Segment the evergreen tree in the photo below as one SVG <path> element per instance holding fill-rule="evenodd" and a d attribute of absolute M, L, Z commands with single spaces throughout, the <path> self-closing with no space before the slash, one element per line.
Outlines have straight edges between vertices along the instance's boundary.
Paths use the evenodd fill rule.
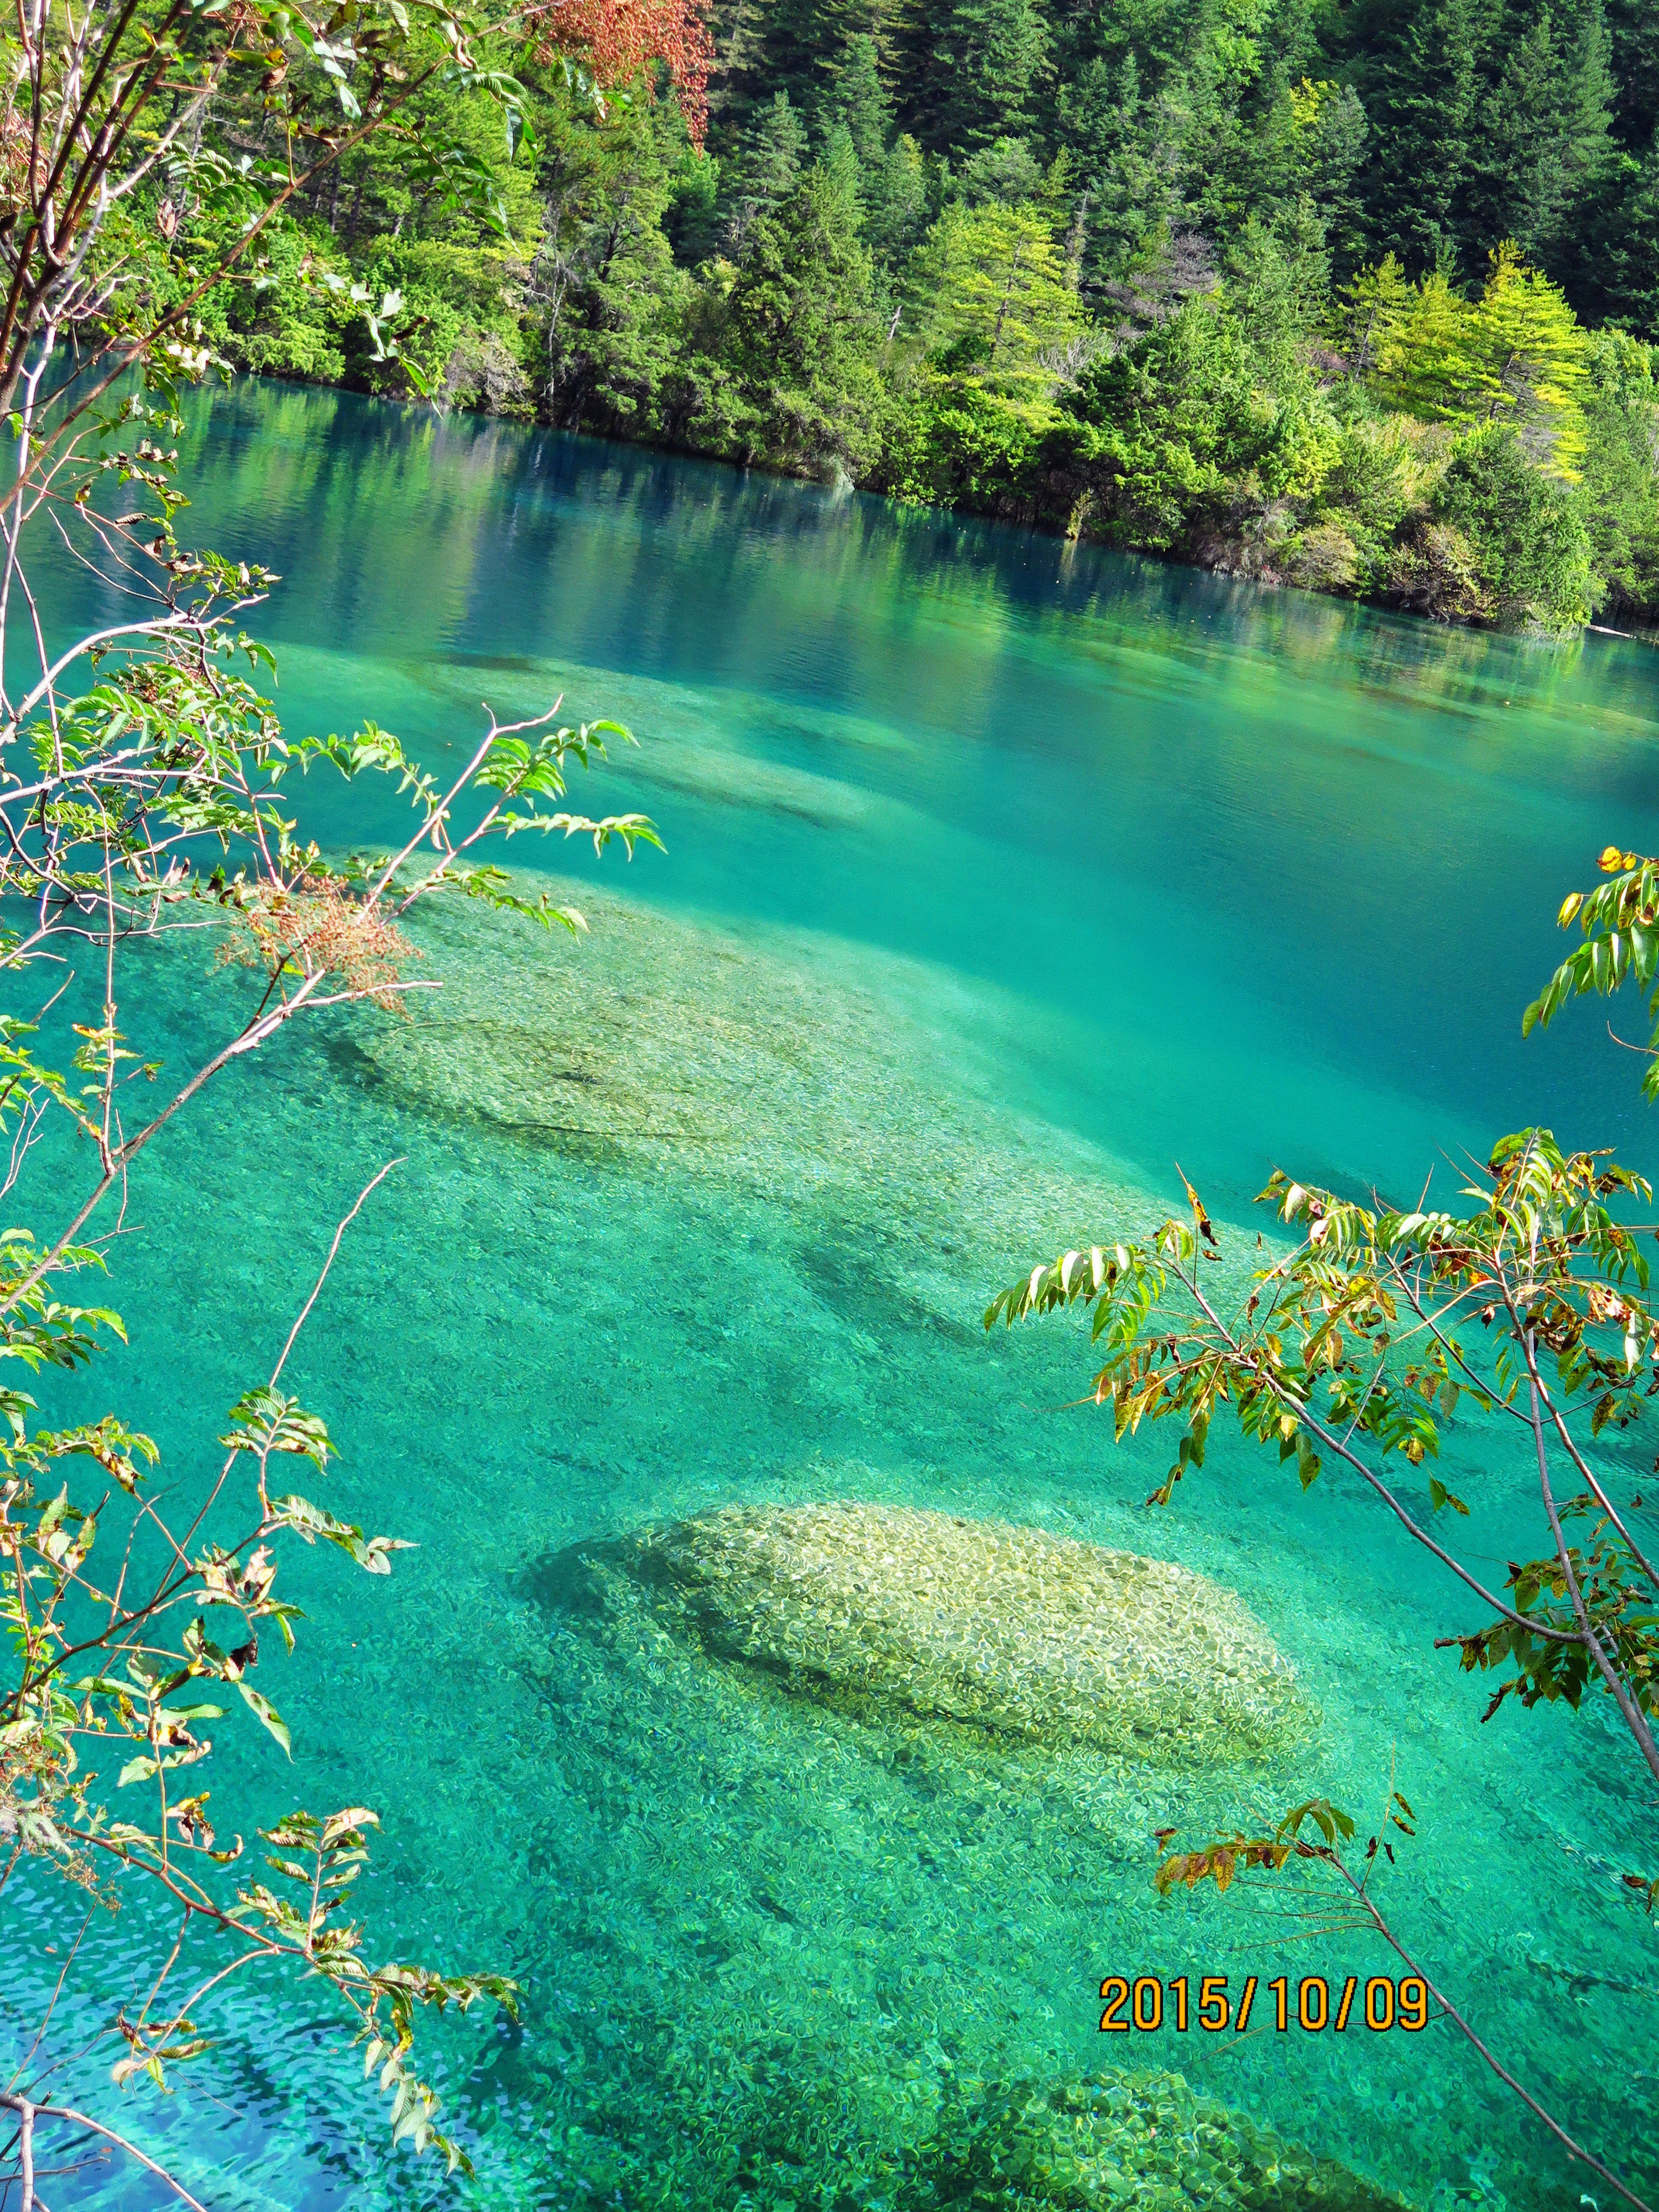
<path fill-rule="evenodd" d="M 865 237 L 873 254 L 889 269 L 896 268 L 925 228 L 928 210 L 928 186 L 923 156 L 914 137 L 902 133 L 890 148 L 877 172 L 865 172 L 860 182 Z"/>
<path fill-rule="evenodd" d="M 1283 188 L 1289 204 L 1304 198 L 1320 210 L 1330 244 L 1340 261 L 1349 265 L 1364 257 L 1367 240 L 1358 182 L 1370 129 L 1363 104 L 1352 87 L 1325 80 L 1304 79 L 1287 89 L 1283 107 L 1290 125 L 1284 153 Z"/>
<path fill-rule="evenodd" d="M 1563 211 L 1568 221 L 1574 219 L 1601 186 L 1616 155 L 1612 127 L 1617 96 L 1612 66 L 1612 40 L 1601 0 L 1587 0 L 1563 49 L 1560 161 L 1564 178 Z M 1562 228 L 1549 243 L 1551 252 L 1565 260 L 1571 255 L 1571 241 Z"/>
<path fill-rule="evenodd" d="M 1589 0 L 1574 20 L 1570 9 L 1559 23 L 1546 5 L 1511 48 L 1497 83 L 1484 102 L 1479 185 L 1473 199 L 1473 227 L 1487 239 L 1511 237 L 1528 255 L 1571 273 L 1574 221 L 1608 168 L 1613 90 L 1609 65 L 1610 44 L 1599 0 Z"/>
<path fill-rule="evenodd" d="M 806 125 L 785 91 L 778 91 L 768 105 L 756 112 L 721 178 L 728 249 L 735 258 L 742 257 L 757 219 L 789 198 L 796 187 L 809 149 Z"/>
<path fill-rule="evenodd" d="M 1621 149 L 1639 158 L 1646 150 L 1659 124 L 1659 13 L 1650 0 L 1607 0 L 1606 18 L 1610 40 L 1610 68 L 1615 88 L 1613 129 Z"/>
<path fill-rule="evenodd" d="M 1497 82 L 1483 101 L 1473 201 L 1473 222 L 1487 235 L 1514 237 L 1530 252 L 1553 231 L 1558 218 L 1560 185 L 1559 156 L 1560 83 L 1550 9 L 1540 6 L 1520 38 L 1511 43 Z"/>
<path fill-rule="evenodd" d="M 967 373 L 992 389 L 1027 398 L 1043 395 L 1056 380 L 1053 363 L 1078 329 L 1081 312 L 1063 253 L 1050 225 L 1036 210 L 988 200 L 970 210 L 958 204 L 946 209 L 923 246 L 915 275 L 919 333 L 937 365 L 948 371 Z"/>
<path fill-rule="evenodd" d="M 851 39 L 871 33 L 874 20 L 874 0 L 715 0 L 715 34 L 718 54 L 720 15 L 730 9 L 734 34 L 732 76 L 716 83 L 724 103 L 714 139 L 716 152 L 727 152 L 779 90 L 787 94 L 795 112 L 815 130 L 828 122 L 827 105 Z M 755 9 L 752 27 L 736 12 L 746 5 Z"/>
<path fill-rule="evenodd" d="M 1406 362 L 1406 348 L 1418 296 L 1392 252 L 1374 268 L 1359 271 L 1339 291 L 1337 324 L 1350 375 L 1382 390 L 1397 383 Z"/>
<path fill-rule="evenodd" d="M 1009 205 L 1018 205 L 1035 199 L 1043 189 L 1043 171 L 1026 140 L 1000 138 L 970 156 L 963 166 L 958 180 L 962 196 L 970 207 L 993 198 Z"/>
<path fill-rule="evenodd" d="M 870 258 L 859 237 L 860 211 L 848 178 L 818 164 L 808 170 L 787 203 L 755 221 L 748 253 L 727 301 L 721 340 L 721 361 L 744 408 L 746 454 L 820 471 L 837 463 L 854 474 L 867 471 L 876 453 L 883 392 L 873 356 L 880 335 L 872 304 Z"/>
<path fill-rule="evenodd" d="M 573 425 L 583 421 L 624 433 L 647 430 L 653 420 L 659 390 L 673 359 L 681 283 L 662 222 L 675 191 L 665 140 L 675 136 L 676 114 L 642 104 L 611 106 L 605 118 L 571 131 L 553 151 L 542 245 L 532 272 L 532 293 L 543 304 L 547 405 L 555 420 Z"/>
<path fill-rule="evenodd" d="M 1589 342 L 1560 290 L 1542 274 L 1525 265 L 1514 246 L 1507 243 L 1492 251 L 1487 283 L 1476 313 L 1477 341 L 1482 357 L 1486 418 L 1511 425 L 1529 458 L 1553 476 L 1576 482 L 1581 471 L 1585 446 L 1584 396 Z"/>
<path fill-rule="evenodd" d="M 1589 619 L 1595 605 L 1589 541 L 1578 503 L 1530 465 L 1513 429 L 1493 422 L 1462 439 L 1433 495 L 1435 519 L 1462 533 L 1473 547 L 1488 591 L 1488 617 L 1510 629 L 1537 628 L 1553 632 L 1574 628 Z"/>
<path fill-rule="evenodd" d="M 712 0 L 708 23 L 714 56 L 708 94 L 710 141 L 722 152 L 733 144 L 764 81 L 765 15 L 763 0 Z"/>
<path fill-rule="evenodd" d="M 1060 143 L 1073 156 L 1079 188 L 1073 222 L 1081 289 L 1091 301 L 1104 301 L 1108 286 L 1145 259 L 1155 239 L 1170 229 L 1176 211 L 1170 161 L 1160 158 L 1160 139 L 1166 118 L 1143 94 L 1140 66 L 1132 49 L 1115 63 L 1098 54 L 1082 65 L 1075 77 L 1061 84 L 1056 109 Z"/>
<path fill-rule="evenodd" d="M 1592 261 L 1595 301 L 1604 313 L 1626 320 L 1638 331 L 1659 331 L 1659 125 L 1639 158 L 1623 157 L 1616 192 L 1609 192 Z"/>
<path fill-rule="evenodd" d="M 1046 23 L 1034 0 L 955 0 L 938 40 L 933 76 L 939 92 L 933 143 L 962 154 L 973 154 L 1000 139 L 1026 137 L 1036 118 L 1038 100 L 1050 75 L 1050 40 Z"/>
<path fill-rule="evenodd" d="M 1659 478 L 1652 459 L 1659 443 L 1659 395 L 1650 350 L 1620 331 L 1598 332 L 1590 343 L 1585 403 L 1587 445 L 1579 506 L 1590 541 L 1595 572 L 1606 582 L 1614 610 L 1651 617 L 1659 607 Z"/>
<path fill-rule="evenodd" d="M 1393 257 L 1345 289 L 1352 371 L 1389 403 L 1422 418 L 1468 426 L 1504 424 L 1534 462 L 1564 480 L 1577 477 L 1585 449 L 1584 398 L 1590 342 L 1559 288 L 1523 262 L 1515 246 L 1508 242 L 1491 253 L 1486 283 L 1479 301 L 1468 302 L 1437 270 L 1414 287 L 1405 284 Z"/>
<path fill-rule="evenodd" d="M 671 198 L 663 224 L 677 262 L 684 267 L 693 267 L 715 252 L 720 234 L 719 206 L 720 165 L 707 151 L 687 145 L 682 150 L 671 176 Z"/>
<path fill-rule="evenodd" d="M 894 125 L 893 109 L 880 76 L 878 51 L 874 36 L 862 31 L 849 38 L 824 108 L 827 120 L 845 126 L 860 167 L 867 174 L 878 169 L 886 155 Z"/>
<path fill-rule="evenodd" d="M 1486 0 L 1420 0 L 1396 31 L 1393 49 L 1378 70 L 1375 94 L 1366 102 L 1376 134 L 1370 194 L 1373 240 L 1398 253 L 1408 269 L 1422 270 L 1455 258 L 1462 238 L 1465 195 L 1473 171 L 1488 29 Z"/>
<path fill-rule="evenodd" d="M 855 189 L 865 237 L 878 263 L 891 268 L 907 252 L 924 226 L 927 207 L 927 185 L 920 149 L 908 134 L 893 138 L 894 112 L 881 76 L 878 46 L 873 36 L 860 32 L 849 40 L 824 108 L 830 125 L 829 148 L 837 131 L 842 134 L 854 158 Z"/>

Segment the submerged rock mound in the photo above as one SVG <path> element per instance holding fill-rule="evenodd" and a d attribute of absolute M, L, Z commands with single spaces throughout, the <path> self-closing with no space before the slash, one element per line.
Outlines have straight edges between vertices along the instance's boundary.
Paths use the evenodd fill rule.
<path fill-rule="evenodd" d="M 659 1606 L 718 1655 L 767 1668 L 805 1690 L 897 1706 L 1018 1740 L 1080 1744 L 1167 1764 L 1206 1765 L 1265 1755 L 1306 1735 L 1314 1717 L 1289 1663 L 1234 1593 L 1179 1566 L 1007 1524 L 902 1507 L 833 1503 L 768 1508 L 733 1506 L 637 1535 L 627 1548 L 630 1570 L 655 1592 Z"/>
<path fill-rule="evenodd" d="M 1045 2089 L 1024 2082 L 992 2094 L 981 2109 L 945 2122 L 923 2179 L 937 2191 L 927 2200 L 1016 2212 L 1018 2208 L 1064 2208 L 1069 2212 L 1401 2212 L 1402 2199 L 1336 2163 L 1291 2143 L 1223 2105 L 1194 2094 L 1180 2075 L 1108 2070 L 1097 2077 Z"/>

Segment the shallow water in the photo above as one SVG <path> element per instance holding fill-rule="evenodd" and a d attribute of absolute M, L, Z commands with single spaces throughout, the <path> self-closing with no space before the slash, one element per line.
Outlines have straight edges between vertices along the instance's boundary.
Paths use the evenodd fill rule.
<path fill-rule="evenodd" d="M 232 1076 L 145 1158 L 114 1285 L 134 1334 L 118 1389 L 179 1476 L 204 1466 L 228 1402 L 267 1370 L 340 1212 L 386 1158 L 403 1160 L 351 1235 L 292 1370 L 344 1449 L 328 1503 L 419 1543 L 384 1583 L 307 1555 L 295 1570 L 310 1632 L 265 1685 L 295 1727 L 295 1765 L 227 1729 L 215 1803 L 373 1803 L 386 1832 L 368 1900 L 386 1948 L 515 1973 L 529 1992 L 521 2031 L 468 2024 L 441 2038 L 448 2116 L 478 2161 L 464 2200 L 493 2207 L 909 2205 L 916 2148 L 998 2080 L 1060 2081 L 1102 2063 L 1097 1984 L 1106 1972 L 1366 1975 L 1387 1963 L 1356 1936 L 1304 1936 L 1250 1899 L 1156 1899 L 1153 1833 L 1326 1794 L 1374 1822 L 1392 1768 L 1422 1820 L 1390 1883 L 1401 1929 L 1530 2086 L 1635 2169 L 1659 2176 L 1650 2063 L 1659 1958 L 1618 1876 L 1648 1852 L 1635 1772 L 1599 1713 L 1480 1716 L 1485 1697 L 1430 1646 L 1465 1621 L 1457 1601 L 1338 1479 L 1311 1493 L 1224 1439 L 1167 1512 L 1139 1504 L 1168 1459 L 1157 1437 L 1120 1451 L 1085 1407 L 1086 1340 L 1066 1323 L 986 1340 L 976 1323 L 988 1292 L 1072 1238 L 1148 1224 L 1188 1172 L 1232 1225 L 1276 1161 L 1316 1179 L 1413 1191 L 1438 1155 L 1534 1119 L 1654 1163 L 1632 1067 L 1587 1009 L 1522 1048 L 1517 1016 L 1557 952 L 1550 917 L 1602 844 L 1659 838 L 1659 721 L 1650 653 L 1601 638 L 1570 650 L 1461 635 L 640 453 L 273 387 L 239 386 L 193 428 L 196 535 L 284 572 L 258 626 L 278 648 L 289 728 L 341 728 L 371 713 L 441 767 L 473 743 L 479 709 L 618 714 L 641 741 L 574 799 L 652 812 L 669 849 L 593 869 L 574 845 L 550 854 L 593 924 L 581 944 L 452 910 L 416 931 L 442 991 L 408 1025 L 372 1015 L 312 1030 Z M 884 1728 L 699 1662 L 644 1618 L 573 1609 L 550 1564 L 570 1548 L 719 1504 L 846 1497 L 997 1516 L 1181 1561 L 1240 1592 L 1323 1711 L 1315 1744 L 1285 1765 L 1189 1778 L 1109 1760 L 965 1760 L 927 1730 Z M 1463 2045 L 1428 2034 L 1136 2038 L 1135 2063 L 1162 2066 L 1419 2203 L 1576 2204 L 1582 2185 Z M 318 2006 L 292 1992 L 240 2008 L 197 2087 L 129 2118 L 215 2208 L 409 2204 L 444 2196 L 435 2172 L 380 2153 L 381 2116 Z M 1469 1426 L 1452 1439 L 1472 1557 L 1500 1559 L 1525 1517 L 1524 1475 Z M 239 987 L 193 954 L 150 963 L 144 1011 L 179 1066 Z M 386 817 L 321 786 L 306 796 L 331 840 L 372 836 Z M 132 2178 L 58 2184 L 53 2204 L 150 2202 Z M 94 1938 L 106 1987 L 140 1970 L 142 1929 Z M 15 2024 L 36 1990 L 40 1958 L 0 1996 Z M 64 628 L 88 603 L 66 574 L 52 608 Z"/>

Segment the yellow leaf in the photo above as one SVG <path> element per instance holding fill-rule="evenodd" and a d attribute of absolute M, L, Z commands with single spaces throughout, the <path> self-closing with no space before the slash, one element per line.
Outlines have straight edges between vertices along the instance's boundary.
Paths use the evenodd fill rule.
<path fill-rule="evenodd" d="M 1567 896 L 1560 908 L 1558 918 L 1558 927 L 1566 927 L 1578 911 L 1583 902 L 1583 894 L 1575 891 Z"/>

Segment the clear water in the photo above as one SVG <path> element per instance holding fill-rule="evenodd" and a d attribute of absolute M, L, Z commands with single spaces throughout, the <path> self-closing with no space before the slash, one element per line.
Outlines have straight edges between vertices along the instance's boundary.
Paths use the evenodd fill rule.
<path fill-rule="evenodd" d="M 1459 1601 L 1340 1478 L 1311 1494 L 1225 1439 L 1168 1512 L 1139 1504 L 1169 1456 L 1158 1437 L 1121 1451 L 1085 1407 L 1086 1343 L 1063 1324 L 987 1342 L 976 1324 L 988 1292 L 1069 1238 L 1148 1225 L 1188 1172 L 1232 1225 L 1276 1161 L 1321 1179 L 1413 1191 L 1438 1157 L 1533 1119 L 1654 1164 L 1633 1070 L 1589 1012 L 1522 1048 L 1518 1012 L 1557 953 L 1552 914 L 1603 843 L 1659 840 L 1659 706 L 1650 653 L 1601 638 L 1569 651 L 1437 631 L 694 464 L 273 387 L 242 386 L 202 410 L 188 457 L 199 539 L 274 564 L 286 580 L 261 617 L 295 731 L 379 718 L 441 768 L 473 743 L 479 709 L 619 714 L 642 741 L 577 801 L 652 812 L 669 851 L 595 869 L 575 848 L 514 857 L 568 872 L 594 925 L 582 945 L 455 912 L 422 926 L 427 970 L 446 986 L 412 1026 L 371 1015 L 301 1034 L 228 1079 L 144 1160 L 115 1275 L 134 1346 L 96 1388 L 157 1434 L 180 1480 L 208 1464 L 226 1405 L 266 1370 L 340 1212 L 375 1167 L 403 1160 L 350 1237 L 292 1372 L 345 1449 L 329 1502 L 417 1544 L 387 1584 L 307 1554 L 293 1572 L 311 1629 L 265 1686 L 295 1725 L 295 1761 L 228 1727 L 215 1799 L 228 1827 L 281 1801 L 378 1806 L 386 1840 L 367 1900 L 386 1949 L 514 1972 L 528 1991 L 521 2028 L 471 2023 L 438 2039 L 448 2115 L 478 2162 L 460 2200 L 489 2207 L 887 2206 L 942 2111 L 1014 2075 L 1058 2080 L 1097 2065 L 1103 1973 L 1383 1972 L 1358 1936 L 1302 1938 L 1261 1899 L 1156 1900 L 1153 1830 L 1275 1809 L 1305 1786 L 1374 1819 L 1393 1764 L 1422 1821 L 1389 1890 L 1400 1927 L 1528 2082 L 1635 2172 L 1659 2178 L 1651 2061 L 1659 1942 L 1618 1881 L 1649 1857 L 1650 1808 L 1601 1715 L 1479 1717 L 1485 1697 L 1430 1647 L 1465 1620 Z M 1325 1720 L 1292 1768 L 1182 1780 L 1146 1767 L 985 1767 L 710 1671 L 639 1623 L 594 1623 L 556 1602 L 563 1548 L 718 1503 L 842 1497 L 942 1505 L 1173 1558 L 1239 1589 L 1298 1665 Z M 1427 2035 L 1143 2039 L 1135 2052 L 1423 2204 L 1576 2205 L 1583 2183 L 1461 2043 Z M 407 2205 L 446 2197 L 435 2170 L 382 2151 L 382 2117 L 321 2003 L 292 1990 L 245 1996 L 196 2084 L 126 2118 L 216 2209 Z M 1525 1539 L 1525 1472 L 1474 1427 L 1451 1443 L 1481 1565 Z M 145 975 L 149 1032 L 181 1066 L 239 988 L 192 953 Z M 19 2033 L 52 1966 L 43 1907 L 14 1908 L 0 2022 Z M 130 1921 L 89 1939 L 103 1991 L 139 1981 L 152 1933 Z M 132 2174 L 57 2183 L 53 2205 L 161 2202 Z M 372 836 L 372 807 L 308 793 L 325 836 Z M 51 602 L 61 628 L 102 605 L 66 572 Z"/>

